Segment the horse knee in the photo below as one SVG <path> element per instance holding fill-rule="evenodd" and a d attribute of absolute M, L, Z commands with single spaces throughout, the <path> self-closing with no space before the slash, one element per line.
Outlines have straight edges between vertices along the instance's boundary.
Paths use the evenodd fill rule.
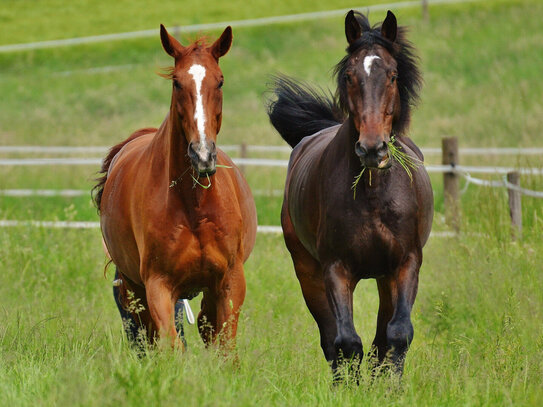
<path fill-rule="evenodd" d="M 398 321 L 392 321 L 388 324 L 387 331 L 387 340 L 389 348 L 393 350 L 395 354 L 400 354 L 406 352 L 411 343 L 413 339 L 414 333 L 413 325 L 409 319 L 405 319 Z"/>
<path fill-rule="evenodd" d="M 359 336 L 355 334 L 347 336 L 348 335 L 338 335 L 334 341 L 334 345 L 337 355 L 347 359 L 358 357 L 362 360 L 363 352 L 363 348 L 361 340 Z"/>

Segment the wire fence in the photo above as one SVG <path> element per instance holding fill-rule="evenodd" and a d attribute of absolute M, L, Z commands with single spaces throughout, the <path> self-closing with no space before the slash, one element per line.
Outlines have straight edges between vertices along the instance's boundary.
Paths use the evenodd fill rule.
<path fill-rule="evenodd" d="M 260 26 L 282 23 L 288 23 L 343 16 L 352 8 L 346 9 L 340 9 L 316 12 L 312 12 L 252 19 L 227 21 L 221 22 L 172 27 L 167 28 L 170 32 L 189 33 L 222 29 L 229 25 L 234 28 Z M 17 44 L 9 44 L 0 46 L 0 53 L 25 51 L 38 49 L 64 47 L 68 46 L 142 38 L 158 36 L 158 28 L 154 29 L 82 37 Z M 413 1 L 405 1 L 367 6 L 353 7 L 366 12 L 384 11 L 390 9 L 398 10 L 405 8 L 419 7 L 424 3 L 420 0 Z M 481 0 L 427 0 L 428 5 L 450 4 L 483 1 Z"/>
<path fill-rule="evenodd" d="M 105 155 L 108 151 L 110 147 L 104 146 L 0 146 L 0 153 L 5 154 L 15 153 L 20 154 L 26 153 L 31 154 L 96 154 Z M 493 148 L 484 147 L 480 148 L 476 147 L 459 148 L 460 155 L 472 155 L 479 156 L 483 155 L 492 156 L 518 156 L 522 155 L 533 156 L 543 156 L 543 147 L 520 148 L 508 147 L 499 147 Z M 266 145 L 257 145 L 232 144 L 220 146 L 221 150 L 228 152 L 241 152 L 244 148 L 246 152 L 265 153 L 289 153 L 293 150 L 290 146 Z M 422 147 L 421 150 L 424 155 L 442 155 L 442 149 L 438 147 Z"/>
<path fill-rule="evenodd" d="M 499 180 L 486 180 L 473 177 L 468 173 L 458 172 L 464 178 L 466 182 L 464 187 L 461 192 L 464 193 L 471 184 L 481 186 L 496 188 L 506 188 L 510 190 L 518 192 L 524 195 L 536 198 L 543 198 L 543 191 L 536 191 L 520 187 L 520 186 L 511 183 L 507 180 L 507 176 L 505 175 Z"/>
<path fill-rule="evenodd" d="M 456 174 L 463 177 L 466 182 L 461 193 L 465 192 L 470 184 L 498 188 L 506 188 L 530 197 L 543 198 L 543 192 L 522 188 L 507 181 L 505 175 L 512 172 L 517 172 L 522 175 L 542 176 L 543 168 L 522 168 L 490 166 L 463 166 L 452 163 L 439 165 L 425 165 L 426 170 L 431 173 Z M 233 158 L 234 163 L 241 167 L 250 166 L 288 168 L 288 159 L 250 158 L 246 157 L 248 153 L 289 153 L 292 149 L 288 146 L 250 145 L 240 144 L 242 145 L 227 145 L 220 147 L 225 151 L 232 153 L 239 152 L 241 157 Z M 106 146 L 0 146 L 0 154 L 98 154 L 105 155 L 108 150 Z M 103 158 L 95 157 L 91 158 L 83 157 L 26 157 L 24 158 L 0 158 L 0 166 L 48 166 L 69 165 L 100 166 Z M 460 148 L 455 154 L 468 155 L 496 155 L 500 156 L 505 155 L 543 155 L 543 148 L 537 147 L 530 148 Z M 58 196 L 71 197 L 84 195 L 86 192 L 82 190 L 46 190 L 13 189 L 9 190 L 0 190 L 0 195 L 7 196 Z M 486 180 L 473 177 L 471 174 L 481 174 L 504 175 L 501 180 Z M 272 190 L 258 190 L 254 195 L 281 195 L 280 191 Z M 442 154 L 443 148 L 421 148 L 425 154 Z"/>
<path fill-rule="evenodd" d="M 526 168 L 477 166 L 458 166 L 459 154 L 484 154 L 488 155 L 521 154 L 529 155 L 543 152 L 542 148 L 514 149 L 509 148 L 499 149 L 476 149 L 472 148 L 458 149 L 457 139 L 443 138 L 442 149 L 433 149 L 434 153 L 442 153 L 442 165 L 425 165 L 426 170 L 430 173 L 442 173 L 444 182 L 444 194 L 447 223 L 453 227 L 454 231 L 445 232 L 444 237 L 459 232 L 459 218 L 458 205 L 459 197 L 471 185 L 495 188 L 504 188 L 508 191 L 513 240 L 519 238 L 522 232 L 522 224 L 521 195 L 542 199 L 543 192 L 520 187 L 520 175 L 537 176 L 543 175 L 543 168 Z M 242 168 L 246 166 L 254 166 L 287 168 L 288 159 L 244 158 L 249 151 L 262 153 L 275 152 L 289 152 L 291 148 L 284 146 L 264 146 L 230 145 L 223 149 L 227 151 L 240 151 L 242 158 L 233 158 L 234 163 Z M 42 166 L 65 165 L 85 165 L 100 166 L 102 158 L 85 158 L 71 157 L 47 158 L 8 158 L 0 159 L 0 166 Z M 0 153 L 76 154 L 101 153 L 107 151 L 107 147 L 79 147 L 1 146 Z M 41 221 L 0 220 L 0 227 L 30 226 L 46 228 L 68 228 L 87 229 L 100 227 L 98 222 Z M 60 190 L 5 189 L 0 191 L 0 196 L 25 197 L 37 196 L 42 197 L 55 196 L 70 197 L 83 196 L 90 193 L 85 190 L 68 189 Z M 258 225 L 258 233 L 281 233 L 281 227 L 272 225 Z M 282 190 L 253 190 L 254 195 L 281 196 Z M 482 174 L 501 175 L 501 179 L 495 180 L 482 179 L 472 176 L 471 174 Z M 466 181 L 463 190 L 459 191 L 458 180 L 461 176 Z"/>

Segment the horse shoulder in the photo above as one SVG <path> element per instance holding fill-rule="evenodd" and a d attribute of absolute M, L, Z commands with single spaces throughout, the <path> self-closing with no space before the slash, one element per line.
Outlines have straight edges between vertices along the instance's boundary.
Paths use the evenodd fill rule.
<path fill-rule="evenodd" d="M 239 220 L 241 227 L 241 232 L 243 243 L 243 261 L 246 260 L 254 247 L 257 229 L 257 214 L 254 199 L 250 188 L 242 172 L 222 150 L 218 149 L 218 164 L 227 166 L 227 168 L 218 167 L 218 173 L 223 171 L 223 174 L 229 178 L 229 183 L 226 183 L 226 191 L 218 191 L 221 196 L 226 194 L 235 199 L 239 212 L 235 218 Z M 232 206 L 226 210 L 229 212 L 232 210 Z"/>

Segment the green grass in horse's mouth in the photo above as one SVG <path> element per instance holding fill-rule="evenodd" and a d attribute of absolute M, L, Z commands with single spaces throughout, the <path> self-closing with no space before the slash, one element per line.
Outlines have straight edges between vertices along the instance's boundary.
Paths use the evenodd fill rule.
<path fill-rule="evenodd" d="M 418 166 L 422 164 L 422 161 L 417 158 L 411 157 L 409 155 L 400 149 L 402 148 L 394 144 L 396 140 L 394 136 L 391 136 L 390 140 L 387 144 L 389 152 L 389 156 L 394 160 L 398 162 L 406 172 L 412 183 L 413 179 L 411 170 L 416 170 Z M 353 191 L 353 199 L 356 199 L 356 189 L 359 182 L 367 167 L 362 167 L 361 172 L 355 177 L 351 187 Z M 371 187 L 371 169 L 369 169 L 369 184 Z"/>

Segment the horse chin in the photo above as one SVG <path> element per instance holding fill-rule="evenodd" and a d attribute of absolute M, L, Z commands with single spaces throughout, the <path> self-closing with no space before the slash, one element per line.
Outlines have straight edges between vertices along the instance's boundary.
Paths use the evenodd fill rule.
<path fill-rule="evenodd" d="M 212 177 L 216 172 L 216 168 L 212 168 L 214 169 L 211 169 L 203 171 L 198 171 L 198 174 L 199 178 L 203 178 Z"/>
<path fill-rule="evenodd" d="M 382 170 L 390 168 L 392 164 L 392 159 L 391 161 L 390 157 L 388 157 L 386 158 L 380 162 L 377 168 L 377 169 Z"/>
<path fill-rule="evenodd" d="M 191 164 L 194 171 L 194 172 L 198 174 L 198 178 L 204 178 L 213 176 L 216 172 L 216 165 L 215 160 L 210 160 L 210 162 L 206 162 L 206 163 L 200 161 L 194 160 L 193 159 Z"/>
<path fill-rule="evenodd" d="M 389 156 L 376 165 L 368 165 L 364 160 L 360 160 L 362 166 L 368 169 L 380 170 L 384 170 L 389 169 L 392 165 L 392 160 L 391 160 Z"/>

